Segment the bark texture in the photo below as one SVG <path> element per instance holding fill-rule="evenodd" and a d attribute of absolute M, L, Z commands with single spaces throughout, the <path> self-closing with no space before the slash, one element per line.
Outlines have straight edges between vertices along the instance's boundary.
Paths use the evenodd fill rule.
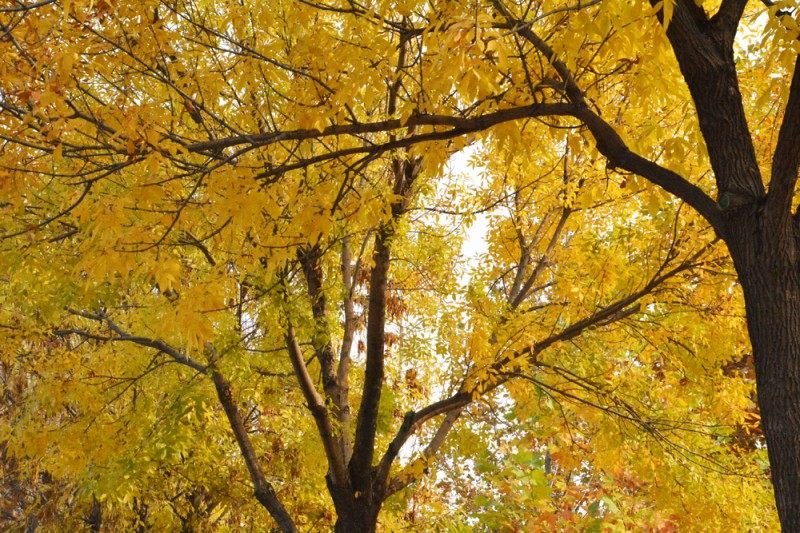
<path fill-rule="evenodd" d="M 763 429 L 766 436 L 774 491 L 780 520 L 784 531 L 800 531 L 800 273 L 795 242 L 777 237 L 780 233 L 759 221 L 757 212 L 753 217 L 759 230 L 753 231 L 746 222 L 749 217 L 741 216 L 733 223 L 728 243 L 744 292 L 748 325 L 755 361 L 758 397 Z"/>
<path fill-rule="evenodd" d="M 791 214 L 791 201 L 798 176 L 800 151 L 800 57 L 796 63 L 787 104 L 773 161 L 768 191 L 764 188 L 742 103 L 733 53 L 733 40 L 747 0 L 724 0 L 717 14 L 709 18 L 703 9 L 690 0 L 678 0 L 667 34 L 693 99 L 714 172 L 724 223 L 717 230 L 726 242 L 743 288 L 749 332 L 753 348 L 760 413 L 767 443 L 778 513 L 784 531 L 800 531 L 800 265 L 798 261 L 798 236 L 797 213 Z"/>

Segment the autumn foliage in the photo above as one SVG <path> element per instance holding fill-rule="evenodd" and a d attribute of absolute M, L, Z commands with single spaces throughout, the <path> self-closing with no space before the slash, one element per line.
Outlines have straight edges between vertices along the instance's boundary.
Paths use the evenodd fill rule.
<path fill-rule="evenodd" d="M 309 531 L 769 531 L 778 528 L 765 437 L 762 432 L 742 289 L 726 244 L 732 242 L 726 202 L 738 208 L 744 196 L 720 194 L 716 154 L 709 150 L 668 31 L 690 4 L 710 17 L 742 5 L 734 55 L 759 167 L 768 176 L 798 51 L 797 11 L 786 2 L 640 2 L 496 1 L 102 0 L 3 1 L 0 16 L 0 528 L 13 530 L 170 531 Z"/>

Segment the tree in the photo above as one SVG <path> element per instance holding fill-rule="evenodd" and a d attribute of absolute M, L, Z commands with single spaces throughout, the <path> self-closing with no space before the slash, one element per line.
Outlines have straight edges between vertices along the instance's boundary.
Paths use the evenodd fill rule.
<path fill-rule="evenodd" d="M 793 192 L 800 162 L 800 93 L 796 9 L 745 1 L 632 3 L 484 2 L 145 2 L 134 4 L 46 1 L 3 8 L 0 44 L 0 137 L 2 144 L 4 378 L 8 392 L 2 457 L 16 483 L 64 485 L 58 501 L 19 502 L 19 510 L 51 507 L 98 522 L 112 520 L 99 504 L 116 507 L 119 522 L 142 528 L 181 522 L 186 530 L 223 519 L 238 525 L 254 512 L 248 489 L 283 531 L 333 522 L 338 531 L 374 531 L 383 508 L 383 526 L 416 519 L 409 488 L 437 465 L 444 479 L 465 473 L 457 459 L 479 455 L 488 495 L 508 492 L 509 471 L 530 498 L 495 510 L 489 501 L 476 501 L 477 514 L 501 525 L 578 523 L 591 527 L 637 519 L 661 528 L 698 519 L 692 510 L 659 517 L 633 505 L 648 469 L 662 472 L 676 484 L 649 488 L 660 509 L 679 509 L 680 491 L 764 506 L 763 476 L 713 484 L 710 469 L 740 471 L 764 452 L 752 407 L 737 292 L 719 243 L 725 242 L 742 288 L 778 514 L 785 530 L 800 529 L 800 421 L 797 375 L 799 286 Z M 485 263 L 469 273 L 459 255 L 464 227 L 480 212 L 490 214 Z M 769 527 L 767 512 L 713 511 L 703 517 L 720 530 Z M 482 180 L 474 187 L 446 177 L 445 162 L 471 145 Z M 469 494 L 435 487 L 414 493 L 427 520 Z M 689 461 L 706 467 L 704 477 L 677 473 Z M 492 418 L 499 410 L 514 424 L 506 433 Z M 525 518 L 545 492 L 550 507 Z M 614 498 L 629 504 L 627 518 L 616 516 Z M 482 451 L 470 449 L 468 433 L 487 442 Z M 319 499 L 327 487 L 335 513 Z M 534 416 L 561 429 L 544 432 Z M 232 454 L 227 432 L 232 430 L 239 455 Z M 302 446 L 312 435 L 322 447 Z"/>

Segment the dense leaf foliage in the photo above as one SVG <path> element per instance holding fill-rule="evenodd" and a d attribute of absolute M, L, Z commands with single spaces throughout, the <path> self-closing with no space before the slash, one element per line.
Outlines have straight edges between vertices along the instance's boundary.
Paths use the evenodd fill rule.
<path fill-rule="evenodd" d="M 658 2 L 345 1 L 61 0 L 35 3 L 7 2 L 0 11 L 0 383 L 0 523 L 5 528 L 120 530 L 316 530 L 369 524 L 382 530 L 465 531 L 773 530 L 777 525 L 740 288 L 720 230 L 709 152 L 665 31 L 677 2 Z M 769 169 L 798 43 L 796 14 L 751 2 L 744 14 L 735 50 L 744 103 L 762 168 Z M 709 15 L 721 8 L 714 1 L 701 3 Z"/>

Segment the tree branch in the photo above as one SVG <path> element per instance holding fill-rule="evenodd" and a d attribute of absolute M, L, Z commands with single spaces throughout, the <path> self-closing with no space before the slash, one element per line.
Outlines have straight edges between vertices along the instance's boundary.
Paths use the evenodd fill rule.
<path fill-rule="evenodd" d="M 270 513 L 283 533 L 296 533 L 297 529 L 292 519 L 279 499 L 272 486 L 266 479 L 260 467 L 258 458 L 233 396 L 230 385 L 218 371 L 213 371 L 211 375 L 219 400 L 222 405 L 254 484 L 256 498 Z"/>
<path fill-rule="evenodd" d="M 440 415 L 462 410 L 478 397 L 473 393 L 487 394 L 507 382 L 509 377 L 499 374 L 505 367 L 521 357 L 527 358 L 535 363 L 537 355 L 556 343 L 575 338 L 586 330 L 620 320 L 639 311 L 639 306 L 624 308 L 648 293 L 667 278 L 664 278 L 644 292 L 640 291 L 611 305 L 563 330 L 559 333 L 551 336 L 510 356 L 506 356 L 492 365 L 493 372 L 488 373 L 494 378 L 469 383 L 469 379 L 465 380 L 460 389 L 456 394 L 427 406 L 419 411 L 407 413 L 403 423 L 381 459 L 376 472 L 375 483 L 379 488 L 387 486 L 387 479 L 392 464 L 404 444 L 425 422 Z M 438 431 L 448 432 L 449 428 L 442 430 L 443 425 L 452 425 L 456 420 L 449 421 L 446 417 Z"/>
<path fill-rule="evenodd" d="M 367 316 L 366 363 L 362 399 L 358 414 L 352 457 L 349 466 L 350 477 L 354 490 L 365 492 L 370 483 L 379 405 L 384 377 L 386 297 L 391 246 L 397 220 L 406 212 L 412 184 L 421 170 L 421 160 L 417 159 L 413 161 L 394 159 L 394 183 L 393 194 L 399 199 L 391 203 L 392 218 L 378 230 L 375 240 L 375 246 L 373 254 L 373 267 L 370 280 Z"/>
<path fill-rule="evenodd" d="M 339 418 L 341 426 L 341 440 L 343 457 L 345 462 L 349 462 L 352 451 L 352 445 L 350 437 L 351 421 L 351 413 L 349 399 L 349 373 L 352 347 L 355 335 L 356 323 L 354 304 L 355 277 L 357 273 L 352 261 L 352 254 L 349 236 L 345 236 L 342 241 L 341 262 L 341 270 L 344 287 L 343 310 L 344 315 L 342 340 L 337 371 L 337 380 L 339 387 L 339 397 L 338 404 L 340 408 Z"/>
<path fill-rule="evenodd" d="M 336 402 L 336 393 L 337 381 L 335 369 L 335 358 L 330 340 L 330 333 L 327 327 L 327 299 L 323 289 L 323 280 L 320 262 L 320 249 L 318 243 L 310 246 L 299 249 L 297 255 L 303 271 L 306 282 L 307 293 L 311 301 L 312 313 L 315 323 L 313 343 L 316 355 L 321 364 L 323 386 L 327 399 Z"/>
<path fill-rule="evenodd" d="M 696 261 L 717 243 L 719 239 L 715 239 L 675 267 L 662 274 L 656 276 L 652 279 L 641 289 L 605 307 L 588 317 L 578 321 L 562 330 L 562 331 L 516 353 L 513 358 L 507 356 L 501 359 L 492 366 L 497 373 L 513 362 L 514 358 L 524 355 L 534 359 L 540 353 L 554 344 L 575 338 L 586 330 L 610 323 L 635 313 L 639 311 L 638 305 L 634 305 L 640 299 L 649 294 L 655 289 L 669 279 L 679 273 L 693 268 Z"/>
<path fill-rule="evenodd" d="M 462 413 L 464 408 L 460 407 L 448 412 L 432 439 L 423 451 L 421 455 L 423 460 L 428 461 L 436 455 L 445 441 L 447 436 L 457 420 Z M 410 476 L 406 475 L 404 476 L 396 476 L 389 482 L 384 492 L 384 497 L 387 498 L 392 495 L 401 490 L 418 479 Z"/>
<path fill-rule="evenodd" d="M 342 415 L 344 408 L 336 366 L 335 355 L 328 324 L 327 298 L 323 290 L 323 276 L 320 261 L 321 257 L 319 243 L 298 251 L 298 258 L 301 264 L 306 282 L 307 292 L 311 301 L 312 314 L 314 318 L 314 335 L 312 341 L 316 355 L 321 367 L 323 390 L 325 394 L 326 401 L 332 404 L 335 417 L 340 426 L 339 430 L 331 435 L 338 450 L 336 454 L 342 465 L 347 452 L 342 442 L 343 434 L 349 431 L 349 427 L 342 426 Z"/>
<path fill-rule="evenodd" d="M 510 303 L 512 309 L 516 309 L 525 299 L 529 294 L 533 285 L 540 275 L 546 265 L 552 254 L 570 215 L 572 210 L 565 207 L 562 212 L 553 234 L 544 253 L 538 261 L 532 272 L 516 294 L 511 293 L 512 299 Z"/>
<path fill-rule="evenodd" d="M 422 114 L 410 116 L 406 121 L 395 119 L 365 123 L 358 123 L 329 126 L 321 130 L 305 129 L 228 137 L 184 145 L 188 151 L 196 153 L 215 152 L 234 146 L 247 145 L 255 147 L 268 146 L 279 142 L 308 140 L 347 135 L 355 136 L 371 133 L 380 133 L 423 126 L 434 126 L 449 127 L 455 130 L 476 131 L 487 129 L 492 126 L 513 120 L 549 115 L 568 115 L 571 106 L 558 103 L 544 103 L 510 108 L 472 117 Z M 181 139 L 173 139 L 179 143 Z"/>
<path fill-rule="evenodd" d="M 706 21 L 705 15 L 698 17 L 698 8 L 692 0 L 683 0 L 675 3 L 673 16 L 666 31 L 682 74 L 692 97 L 721 198 L 726 197 L 725 203 L 733 207 L 761 201 L 765 193 L 754 148 L 742 102 L 733 51 L 733 40 L 743 4 L 743 0 L 730 0 L 723 3 L 716 25 Z M 651 0 L 651 4 L 657 5 L 659 0 Z"/>
<path fill-rule="evenodd" d="M 538 365 L 538 355 L 555 344 L 573 339 L 588 330 L 616 322 L 639 312 L 640 308 L 636 301 L 649 294 L 666 281 L 674 276 L 695 266 L 695 262 L 712 248 L 719 240 L 715 239 L 671 269 L 661 274 L 656 274 L 642 289 L 603 308 L 591 315 L 532 345 L 500 359 L 493 364 L 488 375 L 494 377 L 481 381 L 470 382 L 469 378 L 464 381 L 458 392 L 449 397 L 434 403 L 416 412 L 407 413 L 403 423 L 381 459 L 375 477 L 375 484 L 386 491 L 402 489 L 402 480 L 387 481 L 391 466 L 403 445 L 424 423 L 442 414 L 448 415 L 436 433 L 443 439 L 457 417 L 454 413 L 459 413 L 477 397 L 474 393 L 486 394 L 501 386 L 514 376 L 515 361 L 524 358 L 534 365 Z M 429 448 L 432 456 L 438 449 L 439 443 Z M 432 445 L 437 441 L 435 436 Z"/>
<path fill-rule="evenodd" d="M 315 421 L 325 451 L 332 477 L 333 484 L 337 486 L 345 486 L 348 482 L 340 447 L 336 444 L 329 414 L 324 400 L 318 393 L 308 372 L 305 361 L 296 338 L 294 327 L 290 323 L 286 335 L 286 343 L 294 371 L 305 399 Z"/>
<path fill-rule="evenodd" d="M 454 395 L 429 405 L 417 412 L 411 411 L 406 414 L 403 422 L 395 437 L 387 448 L 378 465 L 375 477 L 375 484 L 378 489 L 378 494 L 382 494 L 387 486 L 387 482 L 391 467 L 399 452 L 408 439 L 427 421 L 440 415 L 461 410 L 473 401 L 473 395 L 465 389 L 463 383 L 461 389 Z M 382 497 L 388 497 L 387 493 Z"/>
<path fill-rule="evenodd" d="M 690 16 L 695 26 L 699 28 L 706 25 L 709 21 L 708 17 L 703 7 L 692 0 L 674 0 L 675 5 L 674 10 L 683 9 Z M 658 13 L 659 21 L 663 23 L 664 8 L 662 3 L 662 8 Z"/>
<path fill-rule="evenodd" d="M 217 395 L 225 413 L 251 477 L 256 498 L 270 513 L 284 533 L 295 533 L 297 529 L 288 513 L 278 498 L 272 486 L 267 480 L 260 468 L 258 458 L 233 396 L 230 384 L 219 371 L 196 362 L 180 351 L 161 340 L 131 335 L 123 330 L 103 313 L 96 313 L 67 309 L 70 314 L 103 323 L 117 336 L 104 338 L 78 330 L 65 330 L 64 333 L 72 333 L 99 340 L 124 341 L 155 349 L 172 357 L 175 361 L 190 367 L 205 375 L 210 375 L 215 387 Z"/>
<path fill-rule="evenodd" d="M 568 98 L 577 108 L 572 114 L 585 124 L 595 139 L 598 150 L 607 158 L 611 168 L 620 168 L 637 174 L 681 199 L 691 206 L 707 220 L 719 235 L 724 234 L 724 225 L 718 206 L 704 191 L 677 174 L 631 151 L 614 128 L 590 108 L 573 75 L 565 63 L 561 61 L 550 46 L 527 26 L 512 15 L 504 6 L 500 0 L 493 0 L 493 5 L 501 12 L 508 22 L 520 35 L 531 43 L 550 63 L 564 83 L 564 91 Z"/>
<path fill-rule="evenodd" d="M 742 16 L 748 0 L 723 0 L 716 14 L 712 17 L 710 22 L 719 36 L 723 38 L 725 42 L 732 45 Z"/>
<path fill-rule="evenodd" d="M 780 10 L 776 10 L 775 14 L 779 17 L 788 16 L 792 14 L 790 10 L 786 10 L 778 9 Z M 774 7 L 776 3 L 771 0 L 761 0 L 761 3 L 768 8 Z"/>
<path fill-rule="evenodd" d="M 104 323 L 116 336 L 109 337 L 103 340 L 128 342 L 155 349 L 166 354 L 179 363 L 189 367 L 202 374 L 208 374 L 208 367 L 194 360 L 182 352 L 171 346 L 162 340 L 131 335 L 123 330 L 107 316 L 102 313 L 92 313 L 85 311 L 80 311 L 68 308 L 67 311 L 71 314 L 99 322 Z M 76 330 L 70 330 L 73 332 L 83 336 L 83 332 Z"/>
<path fill-rule="evenodd" d="M 794 71 L 789 91 L 789 95 L 780 129 L 777 143 L 772 162 L 772 174 L 769 185 L 766 208 L 767 216 L 774 219 L 788 213 L 791 207 L 795 185 L 798 178 L 798 168 L 800 164 L 800 54 L 795 61 Z"/>
<path fill-rule="evenodd" d="M 676 173 L 657 164 L 631 151 L 613 128 L 598 115 L 587 107 L 575 114 L 587 127 L 595 139 L 598 149 L 608 160 L 609 165 L 613 168 L 620 168 L 641 176 L 692 206 L 713 228 L 719 236 L 725 236 L 725 223 L 719 206 L 701 189 Z"/>
<path fill-rule="evenodd" d="M 0 8 L 0 13 L 26 12 L 32 10 L 54 3 L 57 0 L 44 0 L 31 4 L 22 4 L 18 7 L 12 8 Z"/>

